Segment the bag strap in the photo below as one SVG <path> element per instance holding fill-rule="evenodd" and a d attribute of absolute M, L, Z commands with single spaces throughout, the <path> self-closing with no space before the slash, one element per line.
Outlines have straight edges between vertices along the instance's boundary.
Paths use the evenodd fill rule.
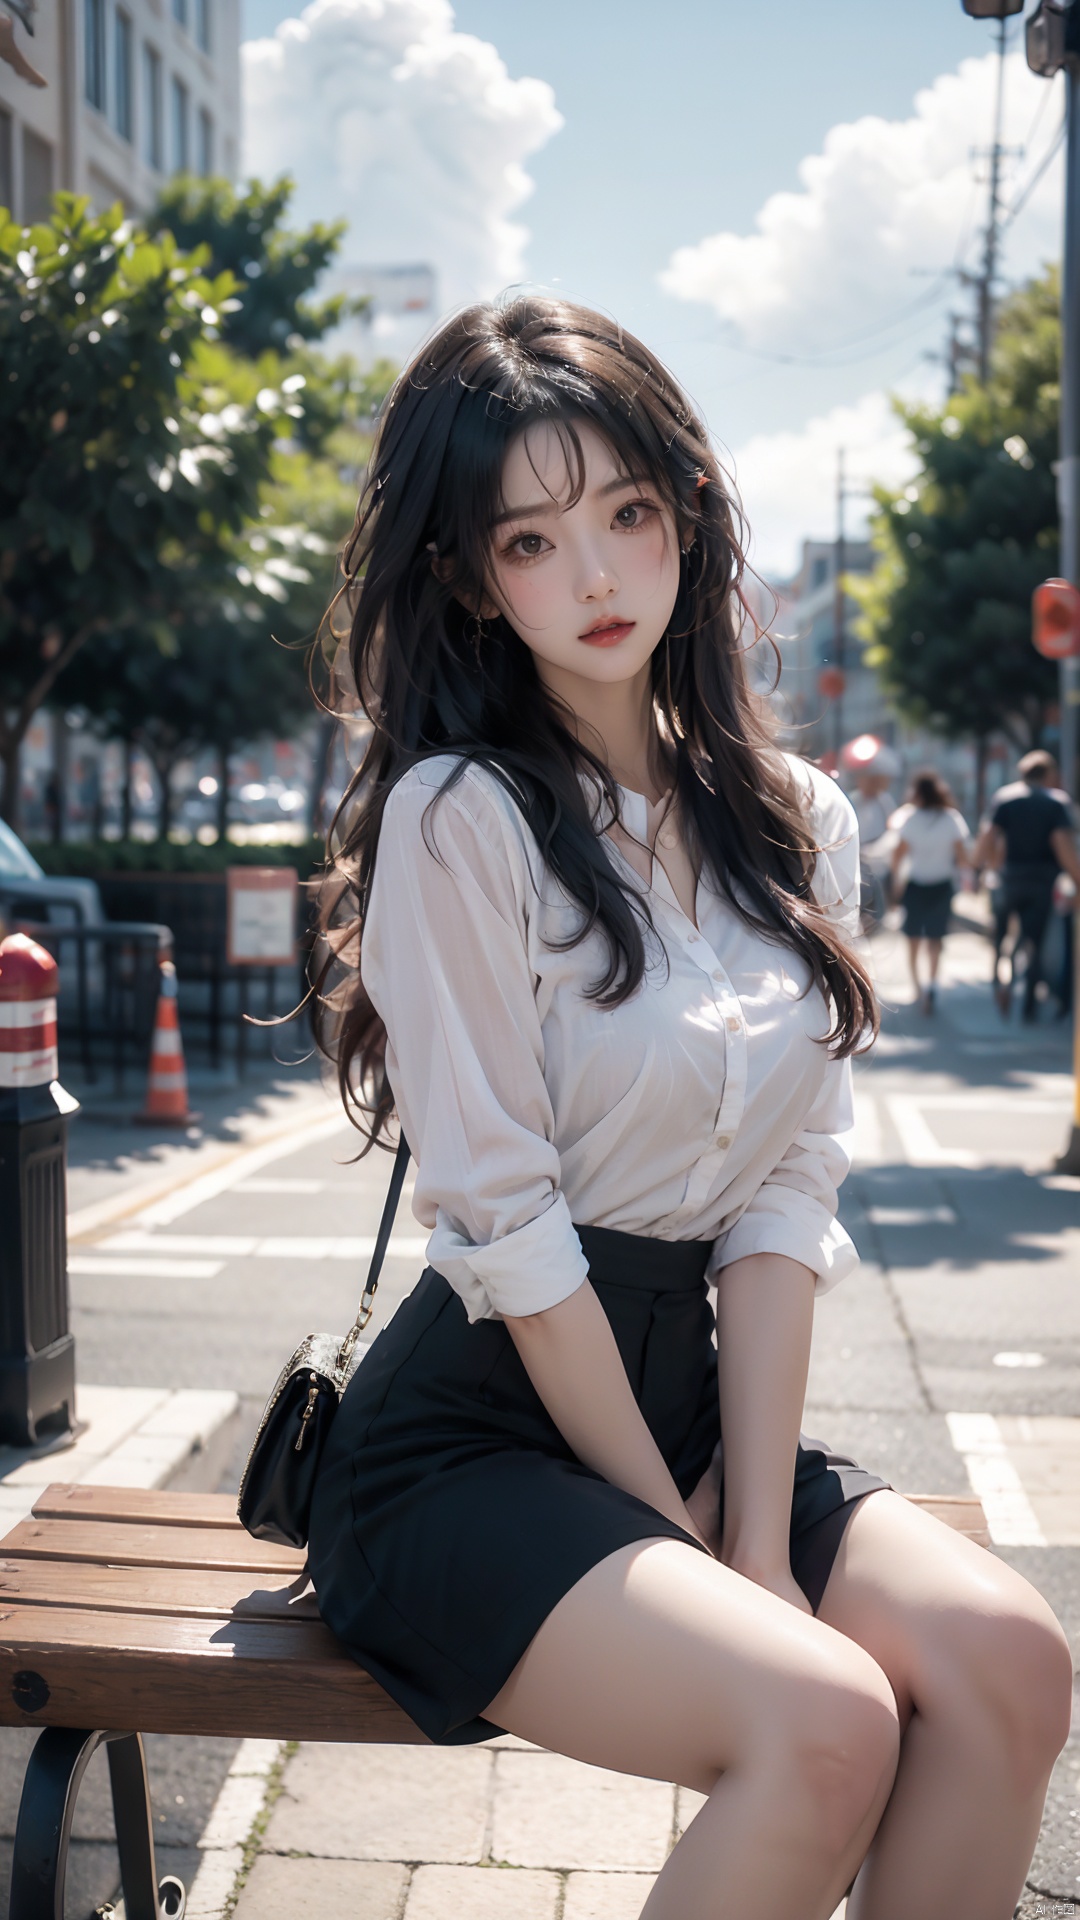
<path fill-rule="evenodd" d="M 360 1334 L 367 1326 L 372 1315 L 374 1298 L 393 1226 L 410 1157 L 410 1149 L 403 1132 L 400 1139 L 385 1201 L 379 1228 L 356 1318 L 342 1345 L 338 1360 L 339 1370 L 345 1366 Z"/>

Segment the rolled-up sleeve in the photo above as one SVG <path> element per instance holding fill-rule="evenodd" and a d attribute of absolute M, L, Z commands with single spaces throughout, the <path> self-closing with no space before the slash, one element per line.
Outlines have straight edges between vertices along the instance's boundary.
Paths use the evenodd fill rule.
<path fill-rule="evenodd" d="M 531 883 L 525 846 L 495 799 L 470 772 L 448 793 L 439 795 L 443 771 L 415 768 L 397 784 L 385 808 L 363 935 L 361 966 L 365 987 L 387 1028 L 387 1072 L 418 1169 L 413 1207 L 420 1222 L 432 1229 L 427 1258 L 463 1299 L 470 1319 L 523 1315 L 547 1309 L 575 1292 L 587 1276 L 587 1265 L 561 1189 L 551 1101 L 544 1079 L 544 1049 L 527 944 Z"/>
<path fill-rule="evenodd" d="M 782 1254 L 810 1268 L 816 1276 L 816 1291 L 823 1294 L 856 1268 L 860 1258 L 847 1232 L 836 1218 L 839 1187 L 850 1168 L 853 1121 L 851 1062 L 834 1060 L 827 1063 L 821 1090 L 797 1135 L 731 1228 L 717 1238 L 709 1267 L 713 1273 L 752 1253 Z"/>
<path fill-rule="evenodd" d="M 822 1084 L 801 1126 L 734 1224 L 717 1238 L 709 1267 L 713 1274 L 738 1259 L 757 1253 L 782 1254 L 810 1268 L 816 1276 L 816 1292 L 826 1292 L 858 1267 L 859 1253 L 836 1217 L 839 1188 L 851 1166 L 854 1117 L 851 1061 L 822 1056 Z M 818 852 L 812 891 L 818 903 L 848 940 L 856 939 L 859 928 L 859 840 L 855 811 L 835 780 L 798 762 L 797 775 L 807 783 L 811 823 Z"/>

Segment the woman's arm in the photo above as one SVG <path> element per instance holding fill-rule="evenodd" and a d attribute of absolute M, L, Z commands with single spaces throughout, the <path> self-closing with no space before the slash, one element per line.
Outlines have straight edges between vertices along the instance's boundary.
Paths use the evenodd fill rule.
<path fill-rule="evenodd" d="M 790 1576 L 789 1533 L 794 1471 L 809 1364 L 815 1278 L 812 1269 L 782 1254 L 760 1253 L 738 1259 L 720 1273 L 718 1281 L 718 1368 L 722 1427 L 725 1503 L 721 1559 L 729 1566 L 808 1611 L 808 1604 Z"/>
<path fill-rule="evenodd" d="M 523 1316 L 506 1316 L 505 1324 L 531 1381 L 557 1428 L 579 1460 L 612 1484 L 644 1502 L 706 1544 L 691 1517 L 636 1402 L 610 1324 L 593 1288 L 587 1281 L 570 1296 L 546 1310 Z"/>

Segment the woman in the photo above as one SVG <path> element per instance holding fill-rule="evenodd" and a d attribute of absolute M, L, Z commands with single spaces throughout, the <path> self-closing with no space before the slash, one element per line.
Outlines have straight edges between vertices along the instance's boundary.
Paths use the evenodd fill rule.
<path fill-rule="evenodd" d="M 968 830 L 945 782 L 931 769 L 914 774 L 907 801 L 890 817 L 889 829 L 898 836 L 891 855 L 894 878 L 907 864 L 907 882 L 903 897 L 904 913 L 903 929 L 907 937 L 909 962 L 916 999 L 926 1015 L 935 1011 L 937 979 L 943 943 L 947 930 L 958 866 L 971 867 Z M 927 955 L 927 982 L 920 982 L 919 953 L 925 940 Z"/>
<path fill-rule="evenodd" d="M 437 333 L 390 395 L 348 556 L 351 670 L 375 731 L 345 806 L 323 998 L 343 1092 L 377 1136 L 395 1108 L 418 1161 L 414 1211 L 431 1232 L 428 1269 L 365 1357 L 330 1434 L 311 1513 L 310 1562 L 322 1613 L 340 1639 L 436 1741 L 473 1742 L 500 1728 L 597 1765 L 686 1783 L 709 1796 L 646 1901 L 647 1920 L 824 1920 L 855 1878 L 851 1920 L 1006 1920 L 1031 1857 L 1050 1769 L 1068 1729 L 1071 1671 L 1063 1635 L 1041 1597 L 1011 1570 L 906 1503 L 874 1476 L 800 1433 L 814 1293 L 842 1279 L 858 1258 L 834 1216 L 850 1114 L 849 1056 L 873 1032 L 873 992 L 848 940 L 857 912 L 857 848 L 848 804 L 832 782 L 774 751 L 743 674 L 740 522 L 702 426 L 654 356 L 605 317 L 557 301 L 526 298 L 465 312 Z M 717 1285 L 718 1357 L 705 1281 Z"/>

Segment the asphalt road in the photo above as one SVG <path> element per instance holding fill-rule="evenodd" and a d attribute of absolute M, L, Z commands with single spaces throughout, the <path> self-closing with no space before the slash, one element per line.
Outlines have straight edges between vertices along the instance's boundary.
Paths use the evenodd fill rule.
<path fill-rule="evenodd" d="M 1069 1125 L 1068 1035 L 1061 1025 L 1005 1026 L 989 1001 L 986 946 L 970 932 L 950 943 L 948 983 L 932 1020 L 909 1006 L 898 939 L 886 933 L 874 946 L 887 1011 L 881 1042 L 858 1070 L 857 1162 L 844 1190 L 842 1213 L 864 1256 L 860 1274 L 821 1301 L 804 1425 L 884 1474 L 902 1491 L 971 1491 L 971 1474 L 998 1449 L 1020 1491 L 1000 1517 L 998 1551 L 1046 1593 L 1080 1652 L 1080 1295 L 1080 1183 L 1046 1173 Z M 81 1208 L 124 1194 L 138 1201 L 148 1180 L 193 1179 L 259 1107 L 294 1117 L 296 1133 L 278 1157 L 217 1192 L 182 1184 L 150 1211 L 105 1226 L 73 1247 L 73 1305 L 80 1378 L 92 1383 L 236 1388 L 243 1403 L 229 1482 L 234 1485 L 265 1395 L 292 1346 L 307 1330 L 348 1324 L 363 1274 L 363 1243 L 374 1235 L 391 1162 L 383 1153 L 354 1162 L 355 1138 L 346 1127 L 326 1133 L 334 1108 L 321 1103 L 310 1066 L 295 1070 L 293 1093 L 265 1078 L 238 1099 L 227 1088 L 209 1091 L 204 1132 L 173 1147 L 135 1137 L 113 1121 L 78 1121 L 72 1134 L 72 1200 Z M 157 1740 L 149 1743 L 162 1863 L 190 1880 L 195 1846 L 237 1743 Z M 1080 1902 L 1080 1739 L 1061 1757 L 1022 1915 L 1033 1920 L 1045 1899 Z M 116 1884 L 103 1779 L 80 1802 L 68 1914 L 83 1920 Z M 422 1266 L 422 1231 L 411 1218 L 407 1193 L 382 1284 L 373 1334 L 413 1284 Z M 11 1834 L 28 1737 L 0 1735 L 0 1834 Z"/>

